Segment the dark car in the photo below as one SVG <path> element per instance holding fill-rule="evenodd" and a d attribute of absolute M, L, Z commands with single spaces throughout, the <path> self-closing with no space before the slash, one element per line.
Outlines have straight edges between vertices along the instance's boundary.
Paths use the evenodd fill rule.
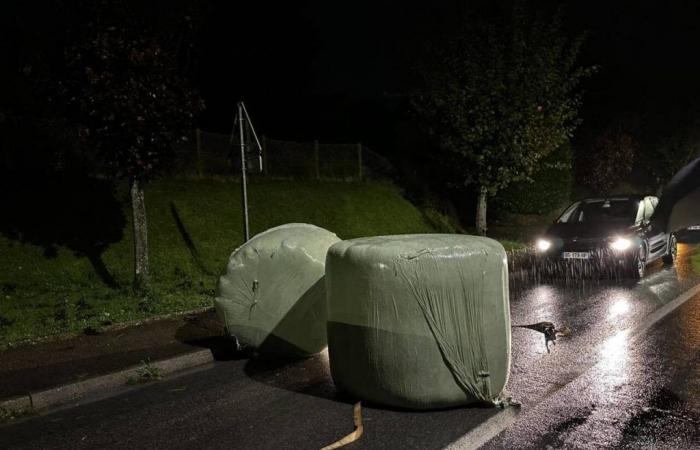
<path fill-rule="evenodd" d="M 661 258 L 668 264 L 673 264 L 677 254 L 677 243 L 675 234 L 665 232 L 651 222 L 650 219 L 658 203 L 658 198 L 651 196 L 615 196 L 604 198 L 589 198 L 576 202 L 567 208 L 541 238 L 536 241 L 535 250 L 541 257 L 562 262 L 589 263 L 601 268 L 612 269 L 622 268 L 627 273 L 636 278 L 644 277 L 647 264 Z"/>

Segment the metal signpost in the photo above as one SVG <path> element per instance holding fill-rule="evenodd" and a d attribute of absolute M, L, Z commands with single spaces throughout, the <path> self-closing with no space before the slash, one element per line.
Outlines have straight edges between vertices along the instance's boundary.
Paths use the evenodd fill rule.
<path fill-rule="evenodd" d="M 241 100 L 237 106 L 237 114 L 236 114 L 230 140 L 231 145 L 234 146 L 236 130 L 238 133 L 240 146 L 241 170 L 242 203 L 243 207 L 243 222 L 245 242 L 250 239 L 249 224 L 246 171 L 247 173 L 246 154 L 246 148 L 248 144 L 246 137 L 248 128 L 252 132 L 258 151 L 259 170 L 263 171 L 262 147 L 244 104 Z"/>

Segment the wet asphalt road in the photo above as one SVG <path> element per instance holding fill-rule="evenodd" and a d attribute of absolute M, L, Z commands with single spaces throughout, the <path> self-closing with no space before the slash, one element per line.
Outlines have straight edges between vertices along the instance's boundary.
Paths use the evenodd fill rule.
<path fill-rule="evenodd" d="M 399 411 L 363 405 L 364 437 L 346 448 L 441 448 L 448 446 L 468 448 L 477 442 L 487 420 L 509 425 L 486 444 L 487 448 L 672 448 L 699 448 L 700 440 L 700 294 L 654 323 L 667 304 L 700 282 L 687 259 L 691 246 L 682 244 L 676 268 L 664 268 L 656 263 L 643 281 L 561 280 L 539 284 L 514 281 L 511 290 L 512 323 L 525 324 L 546 320 L 571 327 L 573 335 L 559 339 L 548 355 L 541 334 L 525 329 L 513 329 L 513 357 L 508 391 L 524 405 L 519 411 L 482 408 L 466 408 L 428 412 Z M 352 400 L 337 393 L 329 376 L 325 354 L 306 361 L 282 366 L 247 360 L 225 361 L 149 385 L 127 389 L 122 394 L 54 412 L 0 428 L 0 448 L 284 448 L 295 449 L 320 448 L 352 431 Z"/>

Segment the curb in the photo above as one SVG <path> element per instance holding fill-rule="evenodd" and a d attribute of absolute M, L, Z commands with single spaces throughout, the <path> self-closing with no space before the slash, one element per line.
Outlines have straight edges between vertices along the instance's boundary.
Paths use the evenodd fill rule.
<path fill-rule="evenodd" d="M 130 380 L 141 377 L 143 364 L 119 371 L 41 391 L 7 399 L 0 399 L 0 410 L 21 412 L 32 411 L 39 411 L 77 401 L 93 393 L 126 386 Z M 160 375 L 166 375 L 182 370 L 213 362 L 214 360 L 211 350 L 205 349 L 150 363 L 150 367 L 157 368 Z"/>

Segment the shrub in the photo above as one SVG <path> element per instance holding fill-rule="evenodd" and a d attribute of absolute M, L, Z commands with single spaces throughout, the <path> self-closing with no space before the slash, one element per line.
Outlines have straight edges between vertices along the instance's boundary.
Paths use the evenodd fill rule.
<path fill-rule="evenodd" d="M 512 183 L 493 199 L 496 212 L 519 214 L 544 214 L 552 211 L 570 200 L 573 176 L 571 167 L 572 153 L 569 143 L 559 148 L 543 159 L 541 168 L 534 173 L 531 181 L 523 181 Z"/>

